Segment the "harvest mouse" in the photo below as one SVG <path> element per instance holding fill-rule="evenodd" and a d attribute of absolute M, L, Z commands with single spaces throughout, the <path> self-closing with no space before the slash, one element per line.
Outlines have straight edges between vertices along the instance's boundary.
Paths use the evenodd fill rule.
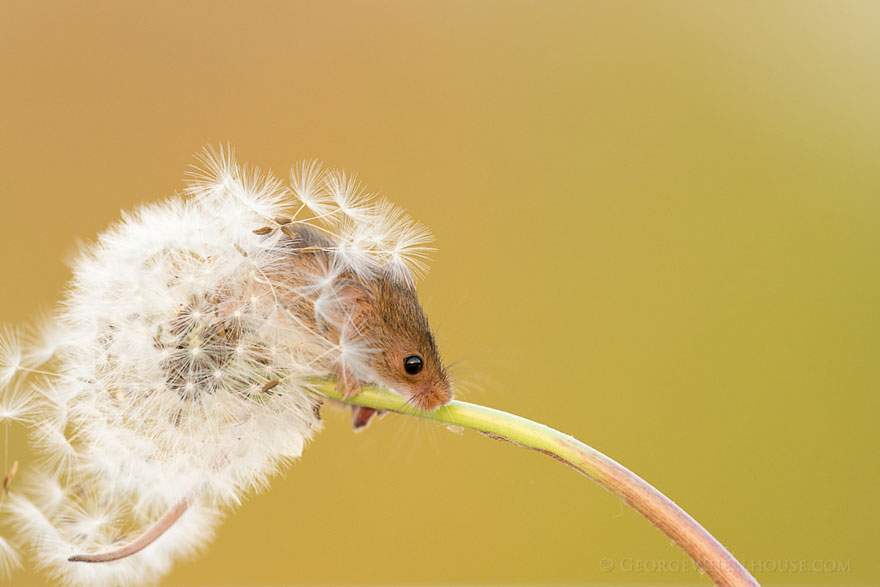
<path fill-rule="evenodd" d="M 359 392 L 361 384 L 377 383 L 395 390 L 421 409 L 432 410 L 449 402 L 453 395 L 450 379 L 441 359 L 425 313 L 419 303 L 414 283 L 379 266 L 371 267 L 360 275 L 350 269 L 335 268 L 332 253 L 337 247 L 329 237 L 309 225 L 285 223 L 279 228 L 290 240 L 289 267 L 279 267 L 288 286 L 278 301 L 316 332 L 333 344 L 349 344 L 355 349 L 350 360 L 337 366 L 338 388 L 347 399 Z M 354 406 L 351 422 L 356 430 L 366 426 L 377 411 L 371 408 Z"/>

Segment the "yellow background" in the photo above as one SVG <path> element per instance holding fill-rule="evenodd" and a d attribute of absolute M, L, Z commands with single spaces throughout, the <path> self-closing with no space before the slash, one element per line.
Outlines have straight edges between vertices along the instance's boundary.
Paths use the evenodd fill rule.
<path fill-rule="evenodd" d="M 878 384 L 880 273 L 880 5 L 874 2 L 154 2 L 4 2 L 0 3 L 0 249 L 2 321 L 21 324 L 59 299 L 69 273 L 63 262 L 78 238 L 91 239 L 123 210 L 177 191 L 192 154 L 208 143 L 230 141 L 240 158 L 284 174 L 292 161 L 311 156 L 351 170 L 434 229 L 439 250 L 420 291 L 447 361 L 454 362 L 461 397 L 533 418 L 577 436 L 638 472 L 686 508 L 767 583 L 872 583 L 880 579 Z M 205 555 L 176 567 L 166 584 L 705 583 L 666 538 L 611 495 L 550 459 L 470 434 L 457 435 L 435 426 L 391 415 L 354 436 L 343 413 L 326 411 L 326 429 L 289 472 L 229 517 Z M 17 584 L 41 584 L 34 574 L 18 573 Z M 11 454 L 26 457 L 17 429 Z"/>

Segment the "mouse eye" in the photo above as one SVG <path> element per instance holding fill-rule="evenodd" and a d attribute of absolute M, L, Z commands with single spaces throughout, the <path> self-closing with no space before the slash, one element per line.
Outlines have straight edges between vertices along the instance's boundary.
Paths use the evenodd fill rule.
<path fill-rule="evenodd" d="M 417 355 L 412 355 L 404 358 L 404 368 L 407 373 L 411 375 L 415 375 L 419 373 L 423 367 L 423 362 L 422 358 Z"/>

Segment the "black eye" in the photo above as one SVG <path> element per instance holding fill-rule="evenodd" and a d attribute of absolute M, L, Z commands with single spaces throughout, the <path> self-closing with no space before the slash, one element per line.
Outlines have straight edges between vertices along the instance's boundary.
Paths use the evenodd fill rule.
<path fill-rule="evenodd" d="M 423 362 L 422 358 L 417 355 L 411 355 L 404 359 L 404 367 L 406 372 L 411 375 L 416 375 L 422 370 L 423 366 Z"/>

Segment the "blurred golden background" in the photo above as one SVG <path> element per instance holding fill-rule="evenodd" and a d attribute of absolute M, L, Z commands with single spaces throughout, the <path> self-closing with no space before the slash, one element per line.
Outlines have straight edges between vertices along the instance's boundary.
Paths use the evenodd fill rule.
<path fill-rule="evenodd" d="M 1 322 L 24 323 L 60 299 L 76 239 L 91 239 L 125 209 L 178 191 L 191 156 L 205 144 L 230 141 L 240 158 L 285 175 L 290 163 L 309 156 L 350 169 L 434 230 L 438 251 L 420 291 L 447 361 L 455 363 L 461 397 L 529 417 L 580 437 L 648 479 L 702 522 L 765 584 L 870 584 L 880 580 L 878 372 L 880 279 L 880 4 L 872 2 L 175 2 L 7 2 L 0 2 L 0 213 Z M 456 435 L 433 425 L 390 415 L 355 436 L 343 411 L 326 411 L 326 428 L 292 469 L 230 516 L 205 554 L 174 569 L 167 585 L 326 584 L 707 583 L 667 539 L 611 495 L 550 459 L 470 434 Z M 10 451 L 28 465 L 21 430 L 13 429 Z M 16 585 L 42 585 L 38 574 L 17 573 Z"/>

